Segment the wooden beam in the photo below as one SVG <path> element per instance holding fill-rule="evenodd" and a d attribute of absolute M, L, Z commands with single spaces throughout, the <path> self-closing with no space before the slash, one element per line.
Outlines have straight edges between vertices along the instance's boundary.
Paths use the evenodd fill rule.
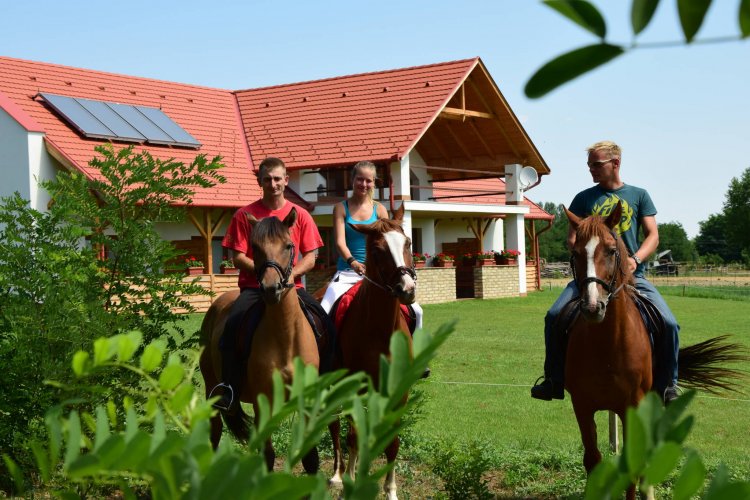
<path fill-rule="evenodd" d="M 459 119 L 463 120 L 467 117 L 481 118 L 486 119 L 493 119 L 497 117 L 494 114 L 485 112 L 461 109 L 449 107 L 446 107 L 441 110 L 440 116 L 441 118 L 454 119 Z"/>
<path fill-rule="evenodd" d="M 198 221 L 193 212 L 194 209 L 190 208 L 192 209 L 188 209 L 187 214 L 188 218 L 193 224 L 204 238 L 207 236 L 206 231 L 200 221 Z"/>
<path fill-rule="evenodd" d="M 485 150 L 488 154 L 488 156 L 493 157 L 493 152 L 489 146 L 484 139 L 483 136 L 478 129 L 474 120 L 470 120 L 469 123 L 470 126 L 475 133 L 478 139 L 483 146 Z"/>
<path fill-rule="evenodd" d="M 504 128 L 500 122 L 499 118 L 495 120 L 493 120 L 508 144 L 511 148 L 514 154 L 520 158 L 522 156 L 517 149 L 514 142 L 509 138 Z M 477 97 L 486 109 L 492 109 L 482 95 L 481 91 L 477 87 L 475 83 L 469 77 L 467 80 L 472 89 L 477 93 Z M 523 157 L 522 164 L 528 163 L 526 158 Z"/>

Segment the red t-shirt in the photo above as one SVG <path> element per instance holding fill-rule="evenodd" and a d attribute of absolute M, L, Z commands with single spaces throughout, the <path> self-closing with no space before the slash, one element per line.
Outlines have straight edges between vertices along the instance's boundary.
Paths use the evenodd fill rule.
<path fill-rule="evenodd" d="M 264 206 L 261 199 L 240 209 L 234 214 L 222 243 L 223 247 L 246 254 L 249 258 L 253 258 L 252 249 L 250 244 L 252 229 L 247 216 L 249 214 L 260 220 L 267 217 L 274 216 L 283 221 L 294 207 L 297 211 L 297 218 L 290 230 L 290 236 L 299 254 L 307 253 L 323 246 L 323 242 L 315 222 L 307 211 L 294 203 L 287 200 L 284 206 L 277 210 L 271 210 Z M 260 288 L 255 275 L 248 272 L 244 269 L 240 269 L 238 284 L 240 288 Z M 302 287 L 301 277 L 296 277 L 295 284 L 298 288 Z M 293 261 L 297 262 L 297 254 Z"/>

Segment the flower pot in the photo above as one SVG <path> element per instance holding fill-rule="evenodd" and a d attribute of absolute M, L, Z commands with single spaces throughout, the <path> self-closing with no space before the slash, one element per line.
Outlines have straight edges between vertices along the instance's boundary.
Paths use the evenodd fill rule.
<path fill-rule="evenodd" d="M 476 262 L 476 266 L 483 266 L 496 265 L 496 263 L 494 257 L 492 258 L 477 258 Z"/>
<path fill-rule="evenodd" d="M 204 270 L 203 267 L 190 267 L 186 268 L 186 274 L 189 275 L 199 275 L 204 274 Z"/>
<path fill-rule="evenodd" d="M 417 269 L 424 268 L 426 265 L 426 261 L 415 261 L 414 264 L 414 268 Z"/>
<path fill-rule="evenodd" d="M 433 261 L 433 266 L 436 267 L 454 267 L 454 261 L 449 261 L 441 260 L 439 261 Z"/>
<path fill-rule="evenodd" d="M 229 275 L 239 274 L 239 269 L 237 268 L 222 267 L 220 268 L 221 274 L 231 274 Z"/>

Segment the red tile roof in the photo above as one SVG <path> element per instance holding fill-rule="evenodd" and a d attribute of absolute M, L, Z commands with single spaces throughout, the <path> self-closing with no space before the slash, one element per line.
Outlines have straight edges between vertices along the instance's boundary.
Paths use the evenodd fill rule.
<path fill-rule="evenodd" d="M 136 151 L 145 150 L 160 159 L 174 158 L 179 161 L 189 163 L 199 154 L 204 154 L 210 159 L 217 155 L 222 156 L 226 168 L 222 170 L 229 182 L 209 189 L 197 189 L 194 198 L 194 206 L 239 207 L 260 197 L 260 189 L 251 168 L 249 153 L 240 123 L 236 100 L 231 91 L 121 75 L 44 63 L 0 57 L 0 105 L 8 112 L 6 99 L 18 106 L 23 114 L 9 112 L 19 123 L 29 128 L 18 116 L 25 116 L 45 132 L 49 144 L 87 175 L 94 173 L 87 163 L 95 154 L 94 147 L 103 141 L 82 137 L 47 107 L 33 97 L 39 92 L 159 108 L 202 144 L 200 150 L 162 146 L 136 145 Z M 127 145 L 119 142 L 118 147 Z"/>
<path fill-rule="evenodd" d="M 504 192 L 506 188 L 505 181 L 497 178 L 477 179 L 433 183 L 433 196 L 438 202 L 455 203 L 490 204 L 506 205 L 506 198 Z M 548 213 L 535 203 L 524 197 L 524 204 L 529 207 L 530 213 L 524 218 L 543 220 L 551 220 L 555 217 Z"/>
<path fill-rule="evenodd" d="M 279 156 L 293 169 L 349 164 L 365 159 L 376 162 L 390 161 L 404 156 L 422 135 L 479 61 L 479 57 L 458 61 L 401 69 L 361 74 L 236 92 L 241 111 L 247 139 L 256 161 L 266 156 Z"/>

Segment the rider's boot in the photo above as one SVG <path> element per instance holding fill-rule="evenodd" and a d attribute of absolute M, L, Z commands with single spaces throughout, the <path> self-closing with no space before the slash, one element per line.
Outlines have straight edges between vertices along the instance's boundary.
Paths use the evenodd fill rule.
<path fill-rule="evenodd" d="M 547 401 L 554 399 L 560 400 L 564 399 L 564 389 L 562 384 L 556 383 L 550 378 L 540 377 L 535 383 L 535 384 L 531 389 L 531 395 L 533 398 Z"/>
<path fill-rule="evenodd" d="M 222 411 L 233 411 L 239 403 L 239 394 L 237 390 L 238 386 L 237 382 L 237 369 L 236 362 L 233 358 L 232 354 L 228 352 L 222 352 L 222 382 L 216 385 L 212 390 L 210 396 L 214 395 L 214 391 L 221 390 L 221 397 L 217 401 L 213 403 L 213 407 Z"/>

